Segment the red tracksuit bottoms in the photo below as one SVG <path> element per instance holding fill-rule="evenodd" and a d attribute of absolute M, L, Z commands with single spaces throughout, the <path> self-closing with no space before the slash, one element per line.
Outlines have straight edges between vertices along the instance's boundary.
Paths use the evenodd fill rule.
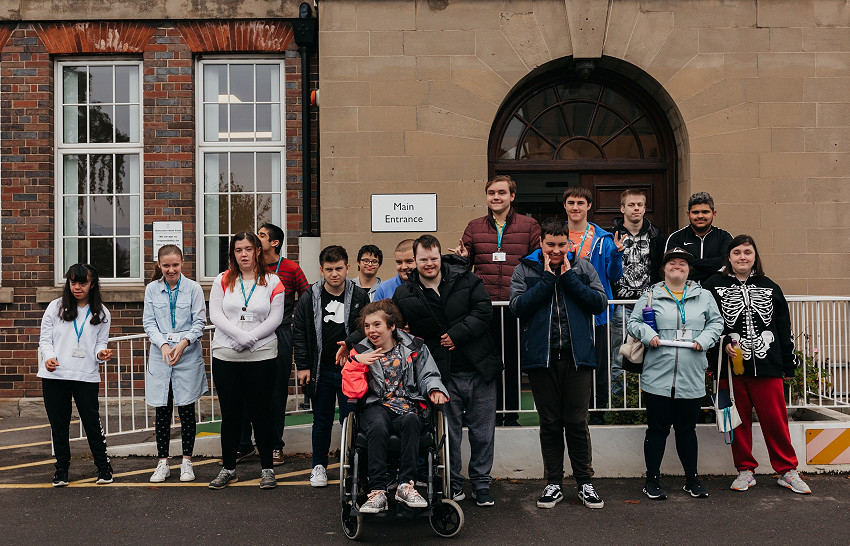
<path fill-rule="evenodd" d="M 734 463 L 737 471 L 756 470 L 758 463 L 752 453 L 752 409 L 755 408 L 766 444 L 772 467 L 776 472 L 781 474 L 797 467 L 798 461 L 791 442 L 784 393 L 784 384 L 782 378 L 766 377 L 733 376 L 735 403 L 743 423 L 734 430 L 732 449 Z M 727 381 L 722 379 L 720 388 L 726 388 Z"/>

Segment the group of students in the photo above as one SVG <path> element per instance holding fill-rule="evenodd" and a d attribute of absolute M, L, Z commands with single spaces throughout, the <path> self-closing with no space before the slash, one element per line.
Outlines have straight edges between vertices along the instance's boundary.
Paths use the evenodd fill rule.
<path fill-rule="evenodd" d="M 519 370 L 527 373 L 538 414 L 546 485 L 536 506 L 549 509 L 562 500 L 565 446 L 583 505 L 599 509 L 605 505 L 594 487 L 588 421 L 593 389 L 596 370 L 597 408 L 607 406 L 608 381 L 623 383 L 618 349 L 627 332 L 647 346 L 641 380 L 648 425 L 644 447 L 647 473 L 644 494 L 653 499 L 667 498 L 660 484 L 660 465 L 671 426 L 685 473 L 685 491 L 697 499 L 709 495 L 698 480 L 696 426 L 705 391 L 706 353 L 723 337 L 724 362 L 739 347 L 746 365 L 731 378 L 742 423 L 735 433 L 731 451 L 739 474 L 731 488 L 742 491 L 755 484 L 752 450 L 752 408 L 756 410 L 780 484 L 802 494 L 811 492 L 800 477 L 788 429 L 782 379 L 793 376 L 795 363 L 788 307 L 780 288 L 764 275 L 754 240 L 745 234 L 735 238 L 712 224 L 716 213 L 711 196 L 701 191 L 688 201 L 689 225 L 662 241 L 661 231 L 646 219 L 646 194 L 628 189 L 621 196 L 621 213 L 610 232 L 587 220 L 593 196 L 583 187 L 568 187 L 562 198 L 568 222 L 553 217 L 539 223 L 513 209 L 517 184 L 508 176 L 497 176 L 485 184 L 488 214 L 469 223 L 458 246 L 444 253 L 440 241 L 430 234 L 400 242 L 394 252 L 397 276 L 383 282 L 376 276 L 384 255 L 372 244 L 357 253 L 358 276 L 350 280 L 347 250 L 334 244 L 323 249 L 319 256 L 321 279 L 309 287 L 299 266 L 281 255 L 282 230 L 267 223 L 254 233 L 240 232 L 230 241 L 228 269 L 215 278 L 210 294 L 209 316 L 216 329 L 212 344 L 213 373 L 221 410 L 222 470 L 208 487 L 220 490 L 236 480 L 236 462 L 254 449 L 244 443 L 252 428 L 261 464 L 260 488 L 276 487 L 273 466 L 283 461 L 283 420 L 292 362 L 313 409 L 311 486 L 325 487 L 335 407 L 341 423 L 352 409 L 348 399 L 363 399 L 363 424 L 369 439 L 371 490 L 361 512 L 379 512 L 387 508 L 386 441 L 391 431 L 401 435 L 403 449 L 396 499 L 415 508 L 425 502 L 415 487 L 417 438 L 430 404 L 441 404 L 449 425 L 451 499 L 465 499 L 461 459 L 462 428 L 468 427 L 470 493 L 480 507 L 496 503 L 490 491 L 496 425 L 517 425 Z M 67 485 L 70 456 L 67 439 L 72 395 L 75 399 L 98 467 L 98 483 L 110 483 L 111 472 L 97 410 L 98 363 L 112 356 L 106 345 L 110 315 L 100 301 L 96 270 L 79 264 L 69 269 L 63 297 L 52 302 L 44 314 L 41 342 L 44 395 L 57 458 L 54 486 Z M 184 446 L 180 480 L 194 480 L 191 463 L 195 424 L 194 403 L 208 390 L 199 341 L 206 321 L 202 287 L 182 274 L 182 254 L 176 245 L 160 248 L 155 280 L 146 287 L 144 326 L 153 346 L 145 375 L 147 403 L 156 407 L 156 435 L 160 461 L 150 481 L 163 481 L 169 476 L 168 453 L 172 407 L 177 404 Z M 657 324 L 645 324 L 642 311 L 651 296 Z M 501 321 L 493 319 L 493 301 L 510 301 Z M 507 367 L 504 407 L 499 395 L 502 367 Z M 634 306 L 610 306 L 614 299 L 640 299 Z M 604 342 L 612 318 L 611 346 Z"/>

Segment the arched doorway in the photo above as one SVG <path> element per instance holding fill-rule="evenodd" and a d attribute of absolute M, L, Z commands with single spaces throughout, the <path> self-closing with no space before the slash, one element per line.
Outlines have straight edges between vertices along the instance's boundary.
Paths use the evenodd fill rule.
<path fill-rule="evenodd" d="M 570 60 L 564 59 L 543 67 L 517 86 L 500 108 L 491 131 L 488 153 L 490 175 L 509 174 L 517 181 L 518 189 L 515 205 L 519 212 L 532 215 L 539 220 L 551 216 L 565 217 L 561 196 L 566 186 L 579 185 L 589 188 L 594 197 L 590 220 L 608 229 L 614 217 L 620 215 L 620 193 L 627 188 L 639 188 L 647 193 L 647 217 L 667 234 L 676 229 L 676 146 L 673 134 L 662 107 L 635 80 L 609 68 L 597 67 L 581 78 Z"/>

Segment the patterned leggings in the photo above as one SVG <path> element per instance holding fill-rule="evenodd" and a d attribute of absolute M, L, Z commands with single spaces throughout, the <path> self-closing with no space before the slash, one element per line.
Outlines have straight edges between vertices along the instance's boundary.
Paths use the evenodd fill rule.
<path fill-rule="evenodd" d="M 169 458 L 169 450 L 171 420 L 173 413 L 173 394 L 170 388 L 167 405 L 162 407 L 156 407 L 155 434 L 159 458 Z M 181 425 L 182 452 L 184 456 L 192 456 L 196 433 L 196 418 L 194 404 L 189 404 L 184 406 L 178 406 L 178 413 Z"/>

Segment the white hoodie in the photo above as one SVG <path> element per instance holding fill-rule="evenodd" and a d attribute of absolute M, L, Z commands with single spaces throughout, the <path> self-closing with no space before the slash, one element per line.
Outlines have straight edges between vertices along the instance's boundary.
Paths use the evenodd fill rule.
<path fill-rule="evenodd" d="M 39 347 L 40 355 L 38 377 L 44 378 L 99 383 L 101 378 L 99 366 L 100 362 L 96 357 L 97 353 L 107 348 L 110 323 L 110 312 L 102 305 L 103 318 L 99 325 L 91 325 L 91 315 L 84 322 L 89 306 L 78 307 L 77 328 L 83 327 L 78 345 L 84 350 L 84 357 L 75 357 L 71 354 L 78 346 L 77 336 L 73 321 L 65 322 L 59 314 L 61 306 L 61 297 L 49 303 L 42 318 Z M 54 372 L 49 372 L 43 363 L 50 358 L 56 358 L 59 365 Z"/>

